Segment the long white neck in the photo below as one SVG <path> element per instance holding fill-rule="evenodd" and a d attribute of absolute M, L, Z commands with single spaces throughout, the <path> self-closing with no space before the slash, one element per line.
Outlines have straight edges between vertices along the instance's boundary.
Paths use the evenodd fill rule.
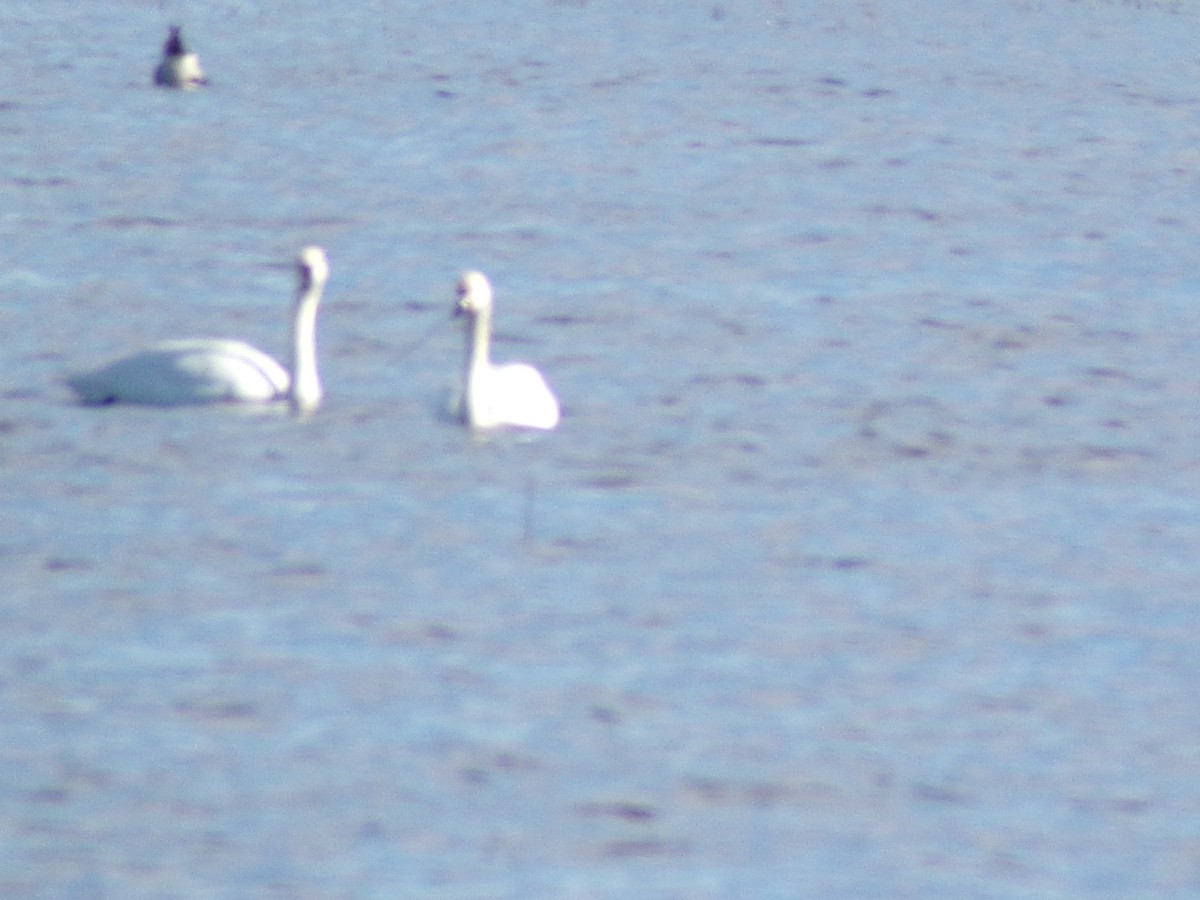
<path fill-rule="evenodd" d="M 289 403 L 293 412 L 308 413 L 316 409 L 323 395 L 318 372 L 316 342 L 316 316 L 324 284 L 318 280 L 311 280 L 301 291 L 296 302 L 292 333 L 291 380 Z"/>
<path fill-rule="evenodd" d="M 469 381 L 473 373 L 487 369 L 490 365 L 491 308 L 486 306 L 474 313 L 468 335 L 466 365 L 466 377 Z"/>

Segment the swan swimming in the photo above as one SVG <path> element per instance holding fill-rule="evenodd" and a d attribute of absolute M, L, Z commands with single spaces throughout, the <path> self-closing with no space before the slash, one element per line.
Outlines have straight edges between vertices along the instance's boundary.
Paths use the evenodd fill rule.
<path fill-rule="evenodd" d="M 530 365 L 519 363 L 495 365 L 490 362 L 489 353 L 494 291 L 482 272 L 468 271 L 461 276 L 454 315 L 466 317 L 466 358 L 462 390 L 458 403 L 458 412 L 461 419 L 473 428 L 486 429 L 505 425 L 550 430 L 558 424 L 560 417 L 559 403 L 539 371 Z"/>
<path fill-rule="evenodd" d="M 188 51 L 182 39 L 179 26 L 171 26 L 168 38 L 163 47 L 163 56 L 154 73 L 154 83 L 159 86 L 190 90 L 207 84 L 208 80 L 201 67 L 198 54 Z"/>
<path fill-rule="evenodd" d="M 226 402 L 243 403 L 265 403 L 286 399 L 293 412 L 304 414 L 316 410 L 323 396 L 318 374 L 315 335 L 317 310 L 330 270 L 325 251 L 313 245 L 301 250 L 297 261 L 298 283 L 291 333 L 291 372 L 272 358 L 242 341 L 203 338 L 166 341 L 87 373 L 71 376 L 66 381 L 85 404 L 131 403 L 164 406 Z"/>

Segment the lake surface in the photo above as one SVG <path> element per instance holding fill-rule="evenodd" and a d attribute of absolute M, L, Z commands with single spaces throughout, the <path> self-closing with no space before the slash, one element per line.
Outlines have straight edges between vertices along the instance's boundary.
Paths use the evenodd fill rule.
<path fill-rule="evenodd" d="M 0 758 L 0 896 L 16 897 L 561 898 L 1186 898 L 1200 895 L 1200 317 L 1200 56 L 1200 13 L 1183 3 L 968 0 L 954 4 L 739 2 L 288 3 L 8 0 L 0 36 Z M 295 250 L 311 241 L 327 247 L 333 269 L 318 332 L 327 403 L 306 423 L 271 410 L 80 408 L 61 379 L 164 336 L 231 336 L 283 354 Z M 463 354 L 450 314 L 459 270 L 482 268 L 497 286 L 497 357 L 537 362 L 565 404 L 557 432 L 476 438 L 438 414 Z M 213 85 L 192 95 L 152 89 L 149 78 L 171 21 L 200 53 Z"/>

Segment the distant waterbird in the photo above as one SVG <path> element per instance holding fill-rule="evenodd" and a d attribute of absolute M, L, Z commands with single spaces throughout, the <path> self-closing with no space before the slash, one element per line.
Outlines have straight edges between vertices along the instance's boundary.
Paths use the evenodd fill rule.
<path fill-rule="evenodd" d="M 154 73 L 154 83 L 159 86 L 187 90 L 192 90 L 207 84 L 208 80 L 202 69 L 198 54 L 188 50 L 182 38 L 180 26 L 171 26 L 168 38 L 164 45 L 162 58 Z"/>
<path fill-rule="evenodd" d="M 466 319 L 466 354 L 461 391 L 457 399 L 456 410 L 463 423 L 477 429 L 511 426 L 548 430 L 555 428 L 560 419 L 559 403 L 540 372 L 532 366 L 524 363 L 493 364 L 490 359 L 490 344 L 492 333 L 493 293 L 490 283 L 480 271 L 467 271 L 460 277 L 454 314 Z"/>
<path fill-rule="evenodd" d="M 242 341 L 204 338 L 168 340 L 94 370 L 69 377 L 66 381 L 83 403 L 93 405 L 120 403 L 172 406 L 214 403 L 267 403 L 286 400 L 294 413 L 308 414 L 320 405 L 323 394 L 318 372 L 316 344 L 316 314 L 330 271 L 325 251 L 313 245 L 300 251 L 297 262 L 298 284 L 292 318 L 290 368 L 286 368 L 270 356 Z"/>

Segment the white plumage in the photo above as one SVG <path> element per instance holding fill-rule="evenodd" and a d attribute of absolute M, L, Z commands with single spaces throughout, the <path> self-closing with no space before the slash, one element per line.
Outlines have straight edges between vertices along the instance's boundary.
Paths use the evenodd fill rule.
<path fill-rule="evenodd" d="M 208 80 L 202 69 L 198 54 L 189 51 L 184 43 L 178 26 L 171 26 L 168 38 L 164 45 L 162 58 L 154 73 L 154 83 L 159 86 L 191 90 L 207 84 Z"/>
<path fill-rule="evenodd" d="M 493 297 L 491 285 L 482 273 L 468 270 L 460 279 L 455 314 L 466 318 L 466 357 L 461 395 L 458 404 L 458 412 L 464 422 L 474 428 L 483 429 L 501 426 L 513 426 L 552 430 L 560 420 L 559 403 L 539 371 L 530 365 L 519 363 L 496 365 L 490 362 L 490 346 Z"/>
<path fill-rule="evenodd" d="M 317 368 L 315 333 L 316 313 L 330 270 L 323 249 L 313 246 L 302 249 L 298 259 L 298 286 L 292 324 L 290 369 L 243 341 L 205 338 L 165 341 L 93 371 L 72 376 L 66 381 L 85 404 L 130 403 L 169 406 L 222 402 L 259 403 L 287 399 L 295 412 L 310 412 L 318 407 L 323 395 Z"/>

